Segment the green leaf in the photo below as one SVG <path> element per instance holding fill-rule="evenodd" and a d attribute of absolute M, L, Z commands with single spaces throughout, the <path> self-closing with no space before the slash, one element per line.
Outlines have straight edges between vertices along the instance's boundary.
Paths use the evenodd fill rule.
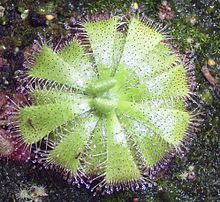
<path fill-rule="evenodd" d="M 118 64 L 122 56 L 123 51 L 126 40 L 126 38 L 125 34 L 122 33 L 118 31 L 115 34 L 115 38 L 113 50 L 113 65 L 116 69 Z"/>
<path fill-rule="evenodd" d="M 151 50 L 147 52 L 145 58 L 141 61 L 135 65 L 135 70 L 134 70 L 137 75 L 141 80 L 144 79 L 151 79 L 156 76 L 160 75 L 162 73 L 167 71 L 172 68 L 175 62 L 176 60 L 177 62 L 177 55 L 173 53 L 172 52 L 170 49 L 163 44 L 161 43 L 159 43 Z"/>
<path fill-rule="evenodd" d="M 61 91 L 61 89 L 55 89 L 51 88 L 47 90 L 46 89 L 36 90 L 35 90 L 31 92 L 32 102 L 36 105 L 40 105 L 53 103 L 57 103 L 61 102 L 70 101 L 75 102 L 73 101 L 81 99 L 85 99 L 88 97 L 82 94 L 73 93 L 69 92 Z"/>
<path fill-rule="evenodd" d="M 113 50 L 115 42 L 117 22 L 117 18 L 111 18 L 111 19 L 89 23 L 85 23 L 84 28 L 85 26 L 85 31 L 87 32 L 88 38 L 90 42 L 93 54 L 94 57 L 97 65 L 105 65 L 109 67 L 113 66 Z"/>
<path fill-rule="evenodd" d="M 84 69 L 80 70 L 76 68 L 79 63 L 80 65 L 80 60 L 75 64 L 71 64 L 71 65 L 66 62 L 57 54 L 51 49 L 47 46 L 43 46 L 40 52 L 36 57 L 35 62 L 32 68 L 28 71 L 28 75 L 35 78 L 51 80 L 77 89 L 84 90 L 88 83 L 94 76 L 94 74 L 90 71 L 85 71 Z M 92 68 L 89 66 L 85 67 L 88 68 Z"/>
<path fill-rule="evenodd" d="M 179 98 L 168 98 L 164 99 L 158 98 L 156 99 L 152 99 L 146 100 L 146 99 L 141 103 L 144 104 L 146 106 L 153 106 L 156 108 L 173 109 L 176 109 L 182 111 L 184 111 L 186 107 L 185 108 L 185 104 L 184 101 Z"/>
<path fill-rule="evenodd" d="M 166 154 L 170 149 L 170 147 L 168 143 L 160 137 L 160 135 L 156 133 L 148 127 L 137 121 L 133 119 L 127 117 L 120 114 L 120 121 L 125 129 L 127 129 L 127 133 L 132 137 L 137 146 L 136 146 L 139 152 L 143 155 L 146 168 L 150 168 L 158 163 L 157 162 L 161 160 Z M 137 157 L 135 158 L 138 158 L 138 154 Z"/>
<path fill-rule="evenodd" d="M 52 131 L 63 124 L 72 119 L 76 116 L 90 110 L 89 100 L 80 99 L 73 102 L 64 101 L 59 103 L 51 104 L 41 105 L 26 107 L 20 109 L 19 117 L 19 125 L 23 140 L 27 144 L 32 144 L 37 142 L 48 135 Z"/>
<path fill-rule="evenodd" d="M 184 97 L 188 95 L 190 91 L 188 87 L 186 75 L 186 71 L 182 65 L 179 65 L 174 68 L 170 69 L 170 70 L 165 72 L 158 76 L 149 80 L 147 80 L 144 82 L 147 88 L 148 92 L 148 94 L 150 94 L 152 98 L 164 98 L 164 99 L 168 97 Z"/>
<path fill-rule="evenodd" d="M 65 137 L 62 139 L 60 143 L 55 146 L 53 150 L 51 150 L 49 155 L 48 157 L 48 161 L 57 165 L 59 165 L 71 171 L 72 174 L 76 174 L 77 170 L 83 168 L 80 168 L 80 156 L 82 156 L 90 136 L 96 126 L 96 124 L 99 118 L 98 117 L 93 115 L 94 114 L 90 114 L 89 116 L 83 118 L 81 117 L 75 120 L 74 121 L 72 128 L 73 130 L 66 133 Z"/>
<path fill-rule="evenodd" d="M 172 52 L 165 44 L 160 43 L 156 46 L 155 46 L 153 50 L 149 52 L 148 53 L 145 61 L 146 61 L 147 64 L 145 65 L 149 65 L 151 67 L 152 71 L 150 75 L 150 76 L 154 76 L 159 74 L 170 69 L 174 63 L 177 59 L 177 55 Z"/>
<path fill-rule="evenodd" d="M 168 109 L 153 107 L 155 106 L 137 104 L 129 102 L 121 101 L 118 106 L 119 112 L 123 113 L 125 115 L 136 120 L 145 125 L 156 133 L 160 135 L 160 137 L 170 144 L 177 146 L 183 138 L 187 128 L 190 121 L 190 115 L 186 112 L 178 110 L 172 109 Z"/>
<path fill-rule="evenodd" d="M 140 179 L 141 175 L 139 170 L 136 164 L 135 163 L 128 144 L 127 139 L 128 138 L 126 134 L 118 120 L 115 113 L 113 112 L 109 114 L 108 114 L 106 119 L 107 151 L 107 162 L 106 175 L 105 179 L 108 184 L 116 183 L 117 184 L 123 182 L 136 180 Z"/>
<path fill-rule="evenodd" d="M 86 161 L 85 168 L 85 172 L 89 175 L 93 176 L 98 175 L 100 175 L 104 173 L 106 168 L 106 160 L 107 156 L 106 149 L 106 135 L 104 131 L 105 131 L 105 120 L 104 118 L 100 118 L 92 134 L 91 140 L 90 141 L 89 148 L 90 148 L 86 157 L 85 158 L 85 163 Z"/>
<path fill-rule="evenodd" d="M 151 51 L 160 41 L 164 39 L 163 35 L 157 32 L 151 28 L 145 25 L 137 19 L 136 18 L 132 18 L 129 24 L 128 31 L 124 48 L 120 62 L 120 64 L 122 64 L 129 68 L 135 67 L 145 59 L 146 57 L 147 52 Z"/>
<path fill-rule="evenodd" d="M 150 95 L 149 95 L 145 85 L 140 83 L 139 79 L 137 78 L 133 72 L 133 71 L 126 69 L 123 65 L 119 65 L 114 76 L 114 77 L 117 81 L 117 85 L 112 89 L 119 98 L 119 100 L 132 101 L 138 102 L 143 100 L 144 99 L 149 99 L 150 97 Z"/>
<path fill-rule="evenodd" d="M 79 42 L 75 39 L 71 40 L 66 46 L 56 53 L 65 61 L 65 62 L 71 65 L 74 64 L 79 63 L 79 59 L 82 62 L 87 63 L 89 62 L 89 58 L 86 54 L 86 53 L 81 46 Z"/>

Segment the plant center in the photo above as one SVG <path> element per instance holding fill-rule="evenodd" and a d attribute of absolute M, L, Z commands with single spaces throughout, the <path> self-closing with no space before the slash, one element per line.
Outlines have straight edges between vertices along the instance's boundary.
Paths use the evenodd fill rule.
<path fill-rule="evenodd" d="M 118 98 L 114 90 L 114 88 L 117 84 L 117 83 L 116 79 L 112 78 L 108 78 L 110 79 L 99 80 L 94 83 L 92 83 L 88 89 L 88 93 L 92 94 L 93 98 L 91 105 L 94 109 L 100 112 L 105 114 L 110 112 L 116 108 L 117 107 L 118 99 Z"/>

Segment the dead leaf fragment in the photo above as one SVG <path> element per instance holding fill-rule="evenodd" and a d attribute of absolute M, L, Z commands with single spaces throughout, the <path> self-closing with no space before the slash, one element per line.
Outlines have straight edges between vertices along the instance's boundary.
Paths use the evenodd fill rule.
<path fill-rule="evenodd" d="M 214 89 L 216 86 L 216 80 L 215 79 L 211 74 L 208 67 L 206 66 L 208 65 L 204 65 L 201 70 L 203 74 L 203 75 L 206 79 L 212 86 Z"/>

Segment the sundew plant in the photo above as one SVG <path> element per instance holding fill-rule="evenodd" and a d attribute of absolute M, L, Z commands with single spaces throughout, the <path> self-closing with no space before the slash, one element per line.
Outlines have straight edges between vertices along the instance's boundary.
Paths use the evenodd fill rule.
<path fill-rule="evenodd" d="M 160 25 L 156 25 L 148 20 L 141 20 L 136 17 L 124 18 L 114 17 L 105 20 L 81 23 L 78 29 L 81 33 L 60 49 L 53 48 L 45 43 L 39 44 L 38 51 L 26 62 L 29 85 L 31 100 L 31 105 L 19 108 L 17 120 L 19 134 L 23 142 L 34 151 L 37 161 L 48 168 L 52 167 L 61 172 L 71 182 L 78 184 L 84 184 L 94 192 L 110 193 L 115 190 L 144 188 L 151 184 L 156 172 L 164 167 L 170 157 L 176 152 L 181 152 L 184 145 L 192 136 L 193 128 L 197 121 L 194 113 L 186 109 L 192 93 L 191 88 L 192 77 L 190 67 L 185 64 L 177 53 L 171 47 L 168 36 L 163 30 Z"/>

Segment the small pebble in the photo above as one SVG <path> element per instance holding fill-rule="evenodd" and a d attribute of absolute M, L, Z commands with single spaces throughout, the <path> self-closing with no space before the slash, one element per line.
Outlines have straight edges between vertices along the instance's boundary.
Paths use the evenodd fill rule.
<path fill-rule="evenodd" d="M 216 64 L 216 62 L 212 59 L 208 59 L 208 62 L 207 62 L 209 66 L 215 66 Z"/>
<path fill-rule="evenodd" d="M 2 45 L 0 46 L 0 50 L 6 50 L 6 46 Z"/>
<path fill-rule="evenodd" d="M 197 21 L 197 20 L 196 16 L 192 16 L 190 19 L 190 21 L 191 25 L 195 25 Z"/>
<path fill-rule="evenodd" d="M 18 53 L 19 51 L 19 47 L 17 47 L 14 49 L 14 53 Z"/>
<path fill-rule="evenodd" d="M 0 6 L 0 17 L 3 17 L 4 15 L 5 8 L 2 6 Z"/>
<path fill-rule="evenodd" d="M 45 16 L 46 20 L 50 21 L 54 19 L 56 17 L 52 15 L 47 15 Z"/>
<path fill-rule="evenodd" d="M 190 171 L 194 171 L 195 167 L 192 165 L 190 166 L 189 166 L 188 170 Z"/>

